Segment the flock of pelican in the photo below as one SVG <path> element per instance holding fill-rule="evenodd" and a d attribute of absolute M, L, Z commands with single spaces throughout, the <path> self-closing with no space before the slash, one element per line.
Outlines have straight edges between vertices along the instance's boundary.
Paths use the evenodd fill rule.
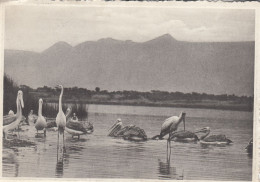
<path fill-rule="evenodd" d="M 58 112 L 56 118 L 54 122 L 47 122 L 45 117 L 42 114 L 43 99 L 39 98 L 38 115 L 33 114 L 33 110 L 31 110 L 28 116 L 28 118 L 25 118 L 22 114 L 22 108 L 24 107 L 23 96 L 23 92 L 20 90 L 18 91 L 17 96 L 16 103 L 17 107 L 17 111 L 16 115 L 11 109 L 8 114 L 9 115 L 4 116 L 3 121 L 3 135 L 5 139 L 7 139 L 8 133 L 17 129 L 18 129 L 19 125 L 22 121 L 26 121 L 30 125 L 34 125 L 37 132 L 37 135 L 41 133 L 38 132 L 42 132 L 43 135 L 46 136 L 46 129 L 49 128 L 54 128 L 54 130 L 58 130 L 58 138 L 61 134 L 63 137 L 63 142 L 64 140 L 64 131 L 65 131 L 72 135 L 72 137 L 76 136 L 80 139 L 80 135 L 89 134 L 93 132 L 93 125 L 91 125 L 87 127 L 80 122 L 78 121 L 74 121 L 70 116 L 72 109 L 69 107 L 66 112 L 66 116 L 62 110 L 62 106 L 63 86 L 61 85 L 56 86 L 61 89 L 61 92 L 59 98 L 59 107 Z"/>
<path fill-rule="evenodd" d="M 186 113 L 182 111 L 179 116 L 173 116 L 165 120 L 162 124 L 160 134 L 150 138 L 154 140 L 159 140 L 163 139 L 168 134 L 167 145 L 167 150 L 169 146 L 171 149 L 171 141 L 178 142 L 200 142 L 201 144 L 214 145 L 228 145 L 234 143 L 224 135 L 214 135 L 208 136 L 210 133 L 210 127 L 205 127 L 200 129 L 193 132 L 185 130 L 185 121 Z M 61 134 L 63 137 L 63 141 L 64 143 L 64 130 L 73 136 L 71 137 L 78 136 L 80 139 L 80 135 L 89 134 L 93 132 L 93 124 L 89 127 L 84 126 L 83 124 L 70 118 L 72 110 L 69 106 L 65 114 L 62 109 L 63 86 L 61 85 L 56 86 L 62 90 L 59 97 L 59 107 L 55 122 L 47 122 L 45 117 L 42 114 L 42 110 L 43 100 L 39 99 L 38 115 L 33 114 L 33 111 L 30 112 L 27 119 L 29 124 L 34 124 L 38 135 L 39 131 L 43 132 L 44 136 L 46 136 L 46 128 L 55 127 L 55 130 L 58 130 L 58 140 Z M 116 122 L 109 130 L 108 136 L 113 137 L 118 137 L 122 138 L 126 140 L 137 141 L 144 141 L 148 140 L 147 136 L 144 130 L 134 125 L 130 125 L 124 127 L 120 118 Z M 2 119 L 4 120 L 3 133 L 4 138 L 7 139 L 8 132 L 14 130 L 18 128 L 21 121 L 25 121 L 26 119 L 22 114 L 22 109 L 24 106 L 23 97 L 23 93 L 20 89 L 17 94 L 16 104 L 17 106 L 17 112 L 15 115 L 13 111 L 11 111 Z M 248 152 L 252 152 L 252 148 L 253 142 L 251 140 L 246 148 Z M 183 122 L 184 129 L 180 131 L 177 130 L 181 122 Z M 198 134 L 203 132 L 203 135 L 199 137 Z"/>

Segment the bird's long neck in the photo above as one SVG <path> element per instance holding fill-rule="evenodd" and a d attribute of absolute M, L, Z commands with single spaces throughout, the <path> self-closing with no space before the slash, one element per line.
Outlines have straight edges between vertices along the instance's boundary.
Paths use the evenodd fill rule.
<path fill-rule="evenodd" d="M 40 101 L 39 103 L 38 116 L 42 116 L 42 103 Z"/>
<path fill-rule="evenodd" d="M 62 101 L 63 91 L 63 87 L 61 85 L 61 93 L 59 99 L 59 112 L 63 111 L 62 110 Z"/>
<path fill-rule="evenodd" d="M 179 116 L 179 121 L 178 119 L 177 125 L 178 125 L 182 122 L 183 118 L 183 114 L 181 113 Z"/>
<path fill-rule="evenodd" d="M 210 133 L 210 130 L 208 130 L 204 135 L 200 137 L 200 140 L 202 140 L 206 138 Z"/>
<path fill-rule="evenodd" d="M 19 116 L 22 116 L 22 112 L 21 103 L 18 97 L 16 101 L 17 105 L 17 115 L 16 113 L 17 117 Z"/>

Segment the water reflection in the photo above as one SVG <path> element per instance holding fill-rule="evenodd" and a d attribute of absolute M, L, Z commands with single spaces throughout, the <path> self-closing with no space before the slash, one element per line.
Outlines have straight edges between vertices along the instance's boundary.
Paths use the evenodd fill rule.
<path fill-rule="evenodd" d="M 19 173 L 19 164 L 17 159 L 16 154 L 13 150 L 6 150 L 4 149 L 2 153 L 2 163 L 6 166 L 10 166 L 8 167 L 14 168 L 14 177 L 18 177 Z"/>
<path fill-rule="evenodd" d="M 178 175 L 176 167 L 171 167 L 170 162 L 171 161 L 167 159 L 166 162 L 164 162 L 159 159 L 158 162 L 158 167 L 159 165 L 158 169 L 159 175 L 158 177 L 164 179 L 175 179 L 179 180 L 184 178 L 183 173 L 182 175 Z"/>
<path fill-rule="evenodd" d="M 57 161 L 56 168 L 56 177 L 63 177 L 63 169 L 64 165 L 63 164 L 63 160 L 61 161 Z"/>

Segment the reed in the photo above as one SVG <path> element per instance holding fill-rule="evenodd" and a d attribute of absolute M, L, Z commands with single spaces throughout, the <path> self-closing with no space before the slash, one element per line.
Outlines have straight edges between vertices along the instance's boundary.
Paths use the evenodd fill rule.
<path fill-rule="evenodd" d="M 27 117 L 27 116 L 32 109 L 36 115 L 37 113 L 38 115 L 38 101 L 41 97 L 42 96 L 37 96 L 37 97 L 30 94 L 29 93 L 29 88 L 23 87 L 19 87 L 10 77 L 5 74 L 4 77 L 4 103 L 3 107 L 4 115 L 8 114 L 9 110 L 13 110 L 16 114 L 16 99 L 18 90 L 22 90 L 23 92 L 24 107 L 23 111 L 23 115 Z M 75 112 L 80 119 L 86 119 L 88 116 L 88 106 L 82 103 L 78 103 L 74 103 L 66 104 L 66 103 L 62 105 L 62 108 L 65 114 L 67 108 L 70 106 L 72 109 L 72 113 L 74 113 Z M 43 107 L 43 116 L 47 117 L 54 118 L 57 116 L 58 110 L 58 103 L 48 103 L 44 102 Z"/>

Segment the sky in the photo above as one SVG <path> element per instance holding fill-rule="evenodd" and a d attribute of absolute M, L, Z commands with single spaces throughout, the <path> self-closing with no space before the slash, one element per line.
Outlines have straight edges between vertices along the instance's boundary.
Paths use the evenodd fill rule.
<path fill-rule="evenodd" d="M 5 19 L 5 49 L 11 49 L 41 52 L 48 48 L 52 45 L 59 41 L 64 41 L 74 46 L 85 41 L 94 41 L 108 37 L 120 40 L 131 40 L 137 42 L 142 42 L 147 41 L 167 33 L 171 35 L 176 39 L 181 41 L 202 42 L 254 41 L 255 17 L 254 10 L 230 9 L 189 9 L 177 8 L 175 9 L 167 7 L 163 8 L 159 7 L 131 7 L 127 8 L 121 7 L 91 7 L 45 6 L 11 6 L 6 8 Z"/>

